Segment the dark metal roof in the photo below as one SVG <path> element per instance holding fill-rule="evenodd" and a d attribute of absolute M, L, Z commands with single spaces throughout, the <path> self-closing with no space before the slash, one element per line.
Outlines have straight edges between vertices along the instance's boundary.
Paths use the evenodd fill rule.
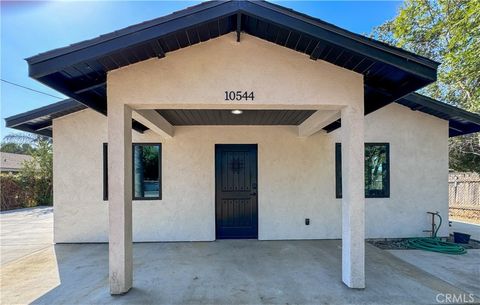
<path fill-rule="evenodd" d="M 157 110 L 165 119 L 173 125 L 299 125 L 314 113 L 316 110 L 243 110 L 243 114 L 239 115 L 232 114 L 230 110 L 215 110 L 211 109 L 205 110 L 194 110 L 177 109 L 173 110 Z"/>
<path fill-rule="evenodd" d="M 398 103 L 408 107 L 414 110 L 423 112 L 449 121 L 449 137 L 468 134 L 476 132 L 480 132 L 480 115 L 473 113 L 433 99 L 423 95 L 415 93 L 413 93 L 396 101 Z"/>
<path fill-rule="evenodd" d="M 6 127 L 13 128 L 24 131 L 42 135 L 52 137 L 52 120 L 87 108 L 86 106 L 73 99 L 67 99 L 62 101 L 19 114 L 6 118 Z"/>
<path fill-rule="evenodd" d="M 243 115 L 232 115 L 229 110 L 158 110 L 158 112 L 173 125 L 299 125 L 312 114 L 315 110 L 244 110 Z M 423 112 L 449 121 L 449 136 L 452 137 L 480 131 L 480 115 L 469 112 L 416 93 L 412 93 L 400 99 L 395 102 L 417 111 Z M 72 99 L 63 101 L 13 116 L 5 119 L 7 127 L 44 135 L 51 136 L 51 130 L 52 120 L 88 107 Z M 341 126 L 340 121 L 334 123 L 335 129 Z"/>
<path fill-rule="evenodd" d="M 172 51 L 214 38 L 236 30 L 238 38 L 243 32 L 302 53 L 314 60 L 320 59 L 364 75 L 365 85 L 365 112 L 369 113 L 387 104 L 436 80 L 437 62 L 345 30 L 323 21 L 268 2 L 260 1 L 213 1 L 199 4 L 163 17 L 128 27 L 96 38 L 44 53 L 28 58 L 29 76 L 106 115 L 106 75 L 108 71 L 154 57 L 162 58 Z"/>
<path fill-rule="evenodd" d="M 406 51 L 345 30 L 323 21 L 277 5 L 262 1 L 212 1 L 193 6 L 169 15 L 135 25 L 96 38 L 27 58 L 30 76 L 99 112 L 106 114 L 106 75 L 108 71 L 154 57 L 163 58 L 170 52 L 235 31 L 239 39 L 243 32 L 302 53 L 314 60 L 320 59 L 364 75 L 365 93 L 365 114 L 370 113 L 394 101 L 414 109 L 448 120 L 450 124 L 450 136 L 479 131 L 479 116 L 417 94 L 409 94 L 436 80 L 436 71 L 439 63 Z M 8 127 L 44 134 L 50 134 L 51 119 L 64 114 L 56 110 L 70 101 L 70 107 L 64 108 L 65 114 L 84 109 L 76 102 L 68 100 L 5 119 Z M 342 122 L 336 121 L 324 129 L 330 131 L 339 127 Z M 135 121 L 133 125 L 139 132 L 146 129 Z M 166 112 L 165 116 L 174 120 L 175 114 Z M 41 111 L 51 113 L 50 117 Z"/>

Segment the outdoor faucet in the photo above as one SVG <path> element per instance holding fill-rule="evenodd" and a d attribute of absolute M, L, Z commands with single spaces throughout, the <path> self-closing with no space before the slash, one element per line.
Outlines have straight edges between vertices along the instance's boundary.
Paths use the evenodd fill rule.
<path fill-rule="evenodd" d="M 437 234 L 437 226 L 435 222 L 435 216 L 439 217 L 441 221 L 441 217 L 438 211 L 434 212 L 427 212 L 427 214 L 431 214 L 432 215 L 431 226 L 431 230 L 424 230 L 422 231 L 427 233 L 430 232 L 432 238 L 435 238 Z"/>

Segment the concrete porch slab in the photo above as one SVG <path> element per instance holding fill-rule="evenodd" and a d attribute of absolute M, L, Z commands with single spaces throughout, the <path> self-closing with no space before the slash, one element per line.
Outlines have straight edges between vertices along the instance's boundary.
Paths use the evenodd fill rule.
<path fill-rule="evenodd" d="M 467 253 L 461 256 L 444 254 L 419 250 L 389 250 L 390 253 L 406 262 L 411 264 L 428 273 L 466 291 L 480 297 L 480 249 L 469 249 Z"/>
<path fill-rule="evenodd" d="M 439 293 L 462 294 L 466 292 L 384 251 L 366 244 L 366 264 L 367 288 L 363 290 L 351 290 L 341 282 L 341 242 L 337 240 L 287 241 L 226 240 L 213 242 L 173 243 L 140 243 L 134 245 L 134 288 L 126 295 L 113 297 L 109 295 L 108 276 L 108 246 L 104 244 L 73 244 L 57 245 L 2 266 L 1 304 L 105 304 L 109 303 L 122 304 L 277 304 L 283 303 L 314 304 L 434 304 Z"/>

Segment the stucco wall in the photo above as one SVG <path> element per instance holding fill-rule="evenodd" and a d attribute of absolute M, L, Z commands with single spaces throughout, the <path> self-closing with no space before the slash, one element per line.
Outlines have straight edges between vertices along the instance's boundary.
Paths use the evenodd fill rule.
<path fill-rule="evenodd" d="M 427 211 L 439 211 L 444 220 L 444 222 L 439 234 L 448 236 L 448 122 L 420 112 L 412 111 L 410 109 L 394 103 L 366 116 L 365 135 L 365 142 L 390 142 L 390 198 L 372 198 L 366 199 L 366 236 L 371 238 L 384 237 L 404 237 L 421 235 L 421 231 L 431 228 L 431 216 L 427 215 Z M 341 143 L 339 129 L 331 134 L 337 141 Z"/>
<path fill-rule="evenodd" d="M 335 198 L 334 142 L 340 142 L 340 129 L 330 134 L 319 133 L 307 138 L 298 138 L 295 127 L 283 126 L 269 127 L 247 126 L 234 127 L 193 126 L 177 127 L 173 139 L 165 140 L 149 132 L 143 135 L 133 132 L 133 142 L 162 142 L 163 199 L 156 201 L 133 201 L 133 224 L 135 241 L 215 240 L 214 197 L 214 145 L 218 143 L 258 143 L 259 201 L 259 239 L 278 239 L 341 238 L 341 200 Z M 446 220 L 448 213 L 448 126 L 447 122 L 396 104 L 392 104 L 365 117 L 365 142 L 390 142 L 391 196 L 387 199 L 366 199 L 366 234 L 368 238 L 417 236 L 431 224 L 425 211 L 439 211 Z M 100 242 L 108 239 L 108 203 L 102 200 L 102 143 L 107 141 L 107 118 L 89 109 L 54 120 L 54 184 L 55 242 Z M 304 218 L 311 218 L 311 226 L 305 226 Z M 443 226 L 441 235 L 447 234 L 447 227 Z"/>
<path fill-rule="evenodd" d="M 322 109 L 334 109 L 357 102 L 363 104 L 363 75 L 320 60 L 314 61 L 304 54 L 280 46 L 247 34 L 243 35 L 240 43 L 236 42 L 236 33 L 231 33 L 193 46 L 168 53 L 166 57 L 160 59 L 154 58 L 110 71 L 107 76 L 108 103 L 128 104 L 133 108 L 200 108 L 207 109 L 230 108 L 237 104 L 241 104 L 242 108 L 317 109 L 320 104 Z M 225 101 L 226 90 L 241 90 L 255 93 L 255 101 Z"/>
<path fill-rule="evenodd" d="M 334 142 L 342 142 L 339 130 L 330 134 L 319 133 L 306 138 L 298 138 L 297 127 L 287 126 L 264 127 L 256 126 L 176 126 L 173 139 L 164 140 L 149 131 L 143 135 L 133 132 L 133 142 L 162 142 L 162 201 L 135 201 L 133 205 L 134 241 L 215 240 L 214 145 L 218 143 L 258 143 L 258 163 L 259 239 L 341 238 L 341 199 L 335 199 Z M 235 32 L 212 40 L 170 53 L 164 58 L 147 60 L 109 72 L 107 78 L 107 94 L 109 107 L 125 104 L 134 109 L 206 108 L 310 109 L 337 110 L 347 106 L 357 112 L 363 111 L 363 76 L 323 61 L 311 61 L 308 56 L 245 34 L 239 44 L 235 39 Z M 448 123 L 394 104 L 366 116 L 366 141 L 391 142 L 391 199 L 366 199 L 366 237 L 400 237 L 418 235 L 430 225 L 425 212 L 431 210 L 447 215 L 447 151 Z M 108 203 L 102 201 L 102 143 L 107 142 L 107 118 L 90 109 L 54 120 L 54 172 L 55 242 L 84 242 L 107 241 L 108 232 Z M 255 91 L 255 101 L 224 101 L 224 90 Z M 311 226 L 305 226 L 304 218 L 310 218 Z"/>

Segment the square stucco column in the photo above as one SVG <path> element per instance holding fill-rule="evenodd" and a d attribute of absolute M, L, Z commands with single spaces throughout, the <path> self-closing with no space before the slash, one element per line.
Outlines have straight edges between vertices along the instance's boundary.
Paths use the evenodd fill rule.
<path fill-rule="evenodd" d="M 108 158 L 109 230 L 109 270 L 110 294 L 122 294 L 128 292 L 132 286 L 133 278 L 132 235 L 132 110 L 126 105 L 109 103 L 108 108 Z"/>
<path fill-rule="evenodd" d="M 363 100 L 360 106 L 355 105 L 346 107 L 341 111 L 342 159 L 342 280 L 349 288 L 365 288 L 365 214 L 364 179 L 364 117 Z"/>

